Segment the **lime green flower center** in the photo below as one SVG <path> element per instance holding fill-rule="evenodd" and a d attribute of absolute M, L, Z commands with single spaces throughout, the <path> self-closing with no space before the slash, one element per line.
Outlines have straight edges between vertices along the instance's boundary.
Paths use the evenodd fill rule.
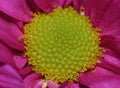
<path fill-rule="evenodd" d="M 98 31 L 94 28 L 92 27 L 90 22 L 88 18 L 87 17 L 76 12 L 72 7 L 69 7 L 64 9 L 60 8 L 55 9 L 54 11 L 48 14 L 44 13 L 34 14 L 34 16 L 33 20 L 29 23 L 25 25 L 24 30 L 25 35 L 24 40 L 25 45 L 26 43 L 26 51 L 25 53 L 29 58 L 28 64 L 33 66 L 34 71 L 42 74 L 45 80 L 52 80 L 57 83 L 62 83 L 66 81 L 76 81 L 78 80 L 78 76 L 80 72 L 85 72 L 85 71 L 93 69 L 98 61 L 98 59 L 97 58 L 101 56 L 101 47 L 99 47 L 100 40 Z"/>

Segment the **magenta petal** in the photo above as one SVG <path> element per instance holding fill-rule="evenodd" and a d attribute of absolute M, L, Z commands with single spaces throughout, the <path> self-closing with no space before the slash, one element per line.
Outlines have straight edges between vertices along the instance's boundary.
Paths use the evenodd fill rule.
<path fill-rule="evenodd" d="M 37 80 L 40 79 L 40 75 L 36 73 L 34 73 L 32 74 L 27 76 L 24 80 L 24 84 L 25 88 L 33 88 L 34 85 L 37 85 L 33 83 L 36 83 Z"/>
<path fill-rule="evenodd" d="M 65 2 L 65 0 L 53 0 L 53 6 L 59 7 L 60 5 L 62 7 Z"/>
<path fill-rule="evenodd" d="M 23 35 L 23 33 L 18 29 L 20 28 L 16 27 L 18 26 L 13 23 L 8 22 L 4 20 L 1 18 L 0 19 L 0 39 L 5 43 L 11 47 L 18 50 L 22 50 L 23 51 L 24 49 L 24 45 L 22 41 L 20 39 Z"/>
<path fill-rule="evenodd" d="M 120 69 L 120 66 L 116 66 L 114 61 L 114 63 L 110 63 L 108 60 L 101 58 L 103 59 L 99 59 L 100 61 L 100 63 L 97 63 L 97 67 L 98 66 L 102 68 L 107 69 L 107 70 L 115 73 L 116 74 L 120 75 L 120 70 L 117 69 Z M 113 58 L 109 58 L 109 56 L 108 59 L 112 59 Z M 116 59 L 117 59 L 117 58 L 116 57 Z M 106 58 L 107 58 L 107 57 L 106 57 Z"/>
<path fill-rule="evenodd" d="M 13 78 L 17 80 L 18 79 L 22 81 L 22 79 L 14 69 L 9 65 L 2 65 L 4 66 L 0 66 L 0 74 L 5 74 L 3 75 L 10 76 L 12 78 Z"/>
<path fill-rule="evenodd" d="M 48 88 L 59 88 L 59 85 L 58 85 L 54 83 L 52 82 L 54 81 L 49 81 L 48 84 Z"/>
<path fill-rule="evenodd" d="M 67 83 L 65 87 L 66 88 L 80 88 L 79 85 L 80 84 L 74 83 Z"/>
<path fill-rule="evenodd" d="M 66 0 L 63 6 L 66 7 L 72 3 L 72 0 Z"/>
<path fill-rule="evenodd" d="M 24 88 L 23 84 L 22 81 L 23 83 L 22 79 L 14 69 L 8 65 L 3 65 L 5 66 L 1 66 L 0 69 L 0 87 L 3 88 Z"/>
<path fill-rule="evenodd" d="M 109 35 L 105 34 L 107 35 L 102 35 L 101 37 L 102 41 L 101 39 L 101 45 L 100 43 L 101 47 L 104 47 L 106 51 L 105 53 L 108 55 L 111 55 L 118 58 L 120 57 L 120 53 L 119 55 L 120 51 L 120 38 L 115 36 L 110 35 L 109 33 Z M 115 39 L 115 37 L 116 37 L 116 38 Z"/>
<path fill-rule="evenodd" d="M 75 9 L 79 12 L 80 10 L 80 0 L 73 0 L 73 5 Z M 82 1 L 83 0 L 81 0 L 81 1 Z"/>
<path fill-rule="evenodd" d="M 52 0 L 34 0 L 36 4 L 37 4 L 39 8 L 46 12 L 49 12 L 53 10 L 53 5 L 51 4 L 53 4 Z"/>
<path fill-rule="evenodd" d="M 115 36 L 117 35 L 120 36 L 120 1 L 118 0 L 113 0 L 113 1 L 110 5 L 108 9 L 104 15 L 102 20 L 100 24 L 99 25 L 99 26 L 102 30 L 102 34 L 105 34 L 103 35 L 107 34 L 111 34 Z"/>
<path fill-rule="evenodd" d="M 111 72 L 106 70 L 99 67 L 96 67 L 95 72 L 80 73 L 79 79 L 80 83 L 81 83 L 88 86 L 90 88 L 119 88 L 120 79 L 120 75 L 117 75 Z"/>
<path fill-rule="evenodd" d="M 22 32 L 22 34 L 24 30 L 23 26 L 24 28 L 24 23 L 20 21 L 20 22 L 17 23 L 17 24 L 19 28 Z"/>
<path fill-rule="evenodd" d="M 0 62 L 1 62 L 12 65 L 13 67 L 14 63 L 14 62 L 12 58 L 13 58 L 13 56 L 11 52 L 10 52 L 6 46 L 1 43 L 0 44 Z"/>
<path fill-rule="evenodd" d="M 32 12 L 38 12 L 40 9 L 39 8 L 33 0 L 26 0 L 27 3 Z"/>
<path fill-rule="evenodd" d="M 19 69 L 23 68 L 27 62 L 28 61 L 27 58 L 20 56 L 14 56 L 14 59 L 15 63 Z"/>
<path fill-rule="evenodd" d="M 46 87 L 43 87 L 44 83 L 45 83 L 44 80 L 40 80 L 42 79 L 38 80 L 37 80 L 33 82 L 33 84 L 32 88 L 44 88 Z M 30 88 L 31 88 L 31 87 L 30 86 Z"/>
<path fill-rule="evenodd" d="M 11 0 L 13 1 L 9 0 L 1 0 L 0 3 L 0 10 L 5 13 L 12 17 L 22 21 L 29 22 L 31 18 L 31 13 L 28 7 L 27 6 L 26 2 L 24 1 L 26 0 Z"/>
<path fill-rule="evenodd" d="M 108 62 L 120 68 L 120 59 L 117 58 L 109 55 L 104 55 L 104 59 Z"/>
<path fill-rule="evenodd" d="M 101 21 L 104 15 L 108 9 L 110 4 L 111 4 L 112 0 L 84 0 L 83 6 L 85 9 L 85 14 L 89 16 L 91 20 L 95 27 L 98 26 L 98 25 Z"/>
<path fill-rule="evenodd" d="M 22 75 L 25 76 L 29 74 L 31 71 L 32 73 L 32 67 L 30 66 L 28 66 L 23 68 L 18 72 Z"/>

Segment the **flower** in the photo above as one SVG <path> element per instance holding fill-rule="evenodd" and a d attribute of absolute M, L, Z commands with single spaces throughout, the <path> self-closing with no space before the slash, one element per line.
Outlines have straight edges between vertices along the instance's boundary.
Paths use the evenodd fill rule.
<path fill-rule="evenodd" d="M 117 88 L 119 87 L 120 75 L 120 60 L 119 62 L 120 57 L 119 54 L 120 50 L 119 43 L 120 43 L 119 38 L 119 16 L 120 18 L 119 10 L 120 6 L 118 5 L 120 4 L 119 0 L 109 0 L 105 1 L 101 0 L 95 1 L 97 0 L 50 0 L 32 0 L 34 1 L 26 0 L 12 0 L 14 1 L 6 0 L 1 0 L 0 7 L 1 12 L 0 13 L 0 54 L 0 76 L 1 74 L 0 86 L 3 88 L 15 88 L 13 87 L 20 88 L 41 88 L 45 87 L 52 88 L 84 88 L 82 87 L 89 88 L 109 88 Z M 95 32 L 94 30 L 95 34 L 94 39 L 90 38 L 93 42 L 95 40 L 99 48 L 97 48 L 99 54 L 95 55 L 96 56 L 98 61 L 91 65 L 92 66 L 89 65 L 84 69 L 80 71 L 79 76 L 77 81 L 75 81 L 77 78 L 71 82 L 67 81 L 68 80 L 62 82 L 62 81 L 57 80 L 57 85 L 52 79 L 47 82 L 43 77 L 45 74 L 39 72 L 39 71 L 35 70 L 34 66 L 32 65 L 35 59 L 31 59 L 33 62 L 32 61 L 30 62 L 30 56 L 28 55 L 32 53 L 26 53 L 27 51 L 27 43 L 25 39 L 29 40 L 30 38 L 22 37 L 25 36 L 30 36 L 25 33 L 25 30 L 28 30 L 26 25 L 31 25 L 31 24 L 35 18 L 39 17 L 37 13 L 40 12 L 47 18 L 48 17 L 52 24 L 52 22 L 49 17 L 49 13 L 50 15 L 53 11 L 52 15 L 54 15 L 55 8 L 56 8 L 56 12 L 58 11 L 59 12 L 57 8 L 61 7 L 64 8 L 65 9 L 70 7 L 68 6 L 72 6 L 78 13 L 74 12 L 78 15 L 74 17 L 74 18 L 78 16 L 79 18 L 78 14 L 80 11 L 79 15 L 87 20 L 88 20 L 89 17 L 90 22 L 91 25 L 92 23 L 92 29 L 96 29 L 100 29 L 100 32 L 97 30 Z M 84 32 L 82 32 L 83 34 L 88 31 L 89 22 L 83 19 L 85 25 L 87 24 L 88 26 L 86 27 L 88 30 Z M 80 27 L 73 25 L 75 26 L 69 26 L 74 28 L 72 29 L 77 29 L 73 27 Z M 82 41 L 86 40 L 87 42 L 88 37 L 87 37 Z M 32 17 L 32 12 L 36 16 Z M 74 67 L 75 69 L 74 65 L 71 64 L 71 68 Z M 81 8 L 83 8 L 82 15 L 81 12 Z M 35 29 L 36 28 L 32 29 L 34 34 Z M 64 15 L 68 16 L 68 12 Z M 71 32 L 66 31 L 71 34 L 73 32 Z M 40 21 L 42 20 L 43 18 L 41 17 Z M 33 53 L 34 56 L 37 53 Z M 58 27 L 59 34 L 61 31 L 60 32 Z M 94 49 L 89 47 L 88 47 L 90 49 Z M 47 16 L 44 13 L 48 14 Z M 59 78 L 59 75 L 56 76 Z M 92 30 L 90 33 L 92 32 L 94 34 Z M 88 36 L 90 37 L 92 34 Z M 64 36 L 62 39 L 64 40 Z M 79 52 L 73 51 L 77 53 Z M 63 64 L 65 63 L 67 62 L 63 62 Z M 51 75 L 54 77 L 55 73 L 54 75 Z M 64 35 L 64 32 L 63 34 L 60 35 Z M 101 40 L 97 39 L 100 38 Z M 98 35 L 100 33 L 98 37 L 97 33 Z M 61 10 L 64 11 L 63 9 Z M 69 18 L 64 18 L 67 19 Z M 57 27 L 59 26 L 54 26 Z M 58 53 L 57 56 L 58 58 Z M 58 83 L 61 82 L 63 83 Z"/>

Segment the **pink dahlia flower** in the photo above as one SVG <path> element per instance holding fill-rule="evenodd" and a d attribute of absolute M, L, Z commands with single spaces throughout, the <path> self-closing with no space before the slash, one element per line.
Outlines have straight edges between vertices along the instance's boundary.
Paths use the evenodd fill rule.
<path fill-rule="evenodd" d="M 120 50 L 120 26 L 119 28 L 120 22 L 120 1 L 118 0 L 57 0 L 1 0 L 0 5 L 0 88 L 119 88 L 120 78 L 120 54 L 119 56 Z M 76 40 L 84 36 L 83 40 Z M 53 52 L 52 50 L 48 47 L 52 47 Z M 94 44 L 96 46 L 90 46 Z M 55 36 L 52 38 L 51 36 Z M 97 30 L 100 29 L 100 31 Z"/>

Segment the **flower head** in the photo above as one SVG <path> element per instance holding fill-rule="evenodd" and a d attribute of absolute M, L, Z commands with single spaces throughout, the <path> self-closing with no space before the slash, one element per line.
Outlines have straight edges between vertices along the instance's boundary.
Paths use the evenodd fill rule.
<path fill-rule="evenodd" d="M 117 0 L 112 1 L 110 0 L 104 2 L 103 0 L 98 1 L 94 0 L 89 0 L 91 1 L 85 0 L 35 0 L 31 1 L 27 0 L 16 0 L 12 1 L 6 0 L 2 0 L 0 6 L 1 13 L 0 14 L 1 18 L 0 19 L 0 42 L 1 40 L 0 48 L 1 46 L 0 54 L 1 52 L 0 59 L 1 64 L 0 67 L 0 73 L 3 77 L 0 82 L 0 86 L 4 88 L 9 86 L 10 88 L 18 86 L 18 88 L 41 88 L 45 87 L 52 88 L 77 88 L 85 86 L 91 88 L 116 88 L 119 86 L 120 76 L 120 71 L 117 69 L 120 69 L 119 52 L 120 52 L 119 41 L 119 16 L 120 18 L 119 9 L 119 1 Z M 9 82 L 3 78 L 7 78 L 13 82 Z M 7 82 L 8 84 L 7 86 L 3 81 Z M 7 72 L 11 75 L 6 74 Z M 1 71 L 4 69 L 4 72 Z M 108 85 L 112 84 L 112 86 Z"/>

